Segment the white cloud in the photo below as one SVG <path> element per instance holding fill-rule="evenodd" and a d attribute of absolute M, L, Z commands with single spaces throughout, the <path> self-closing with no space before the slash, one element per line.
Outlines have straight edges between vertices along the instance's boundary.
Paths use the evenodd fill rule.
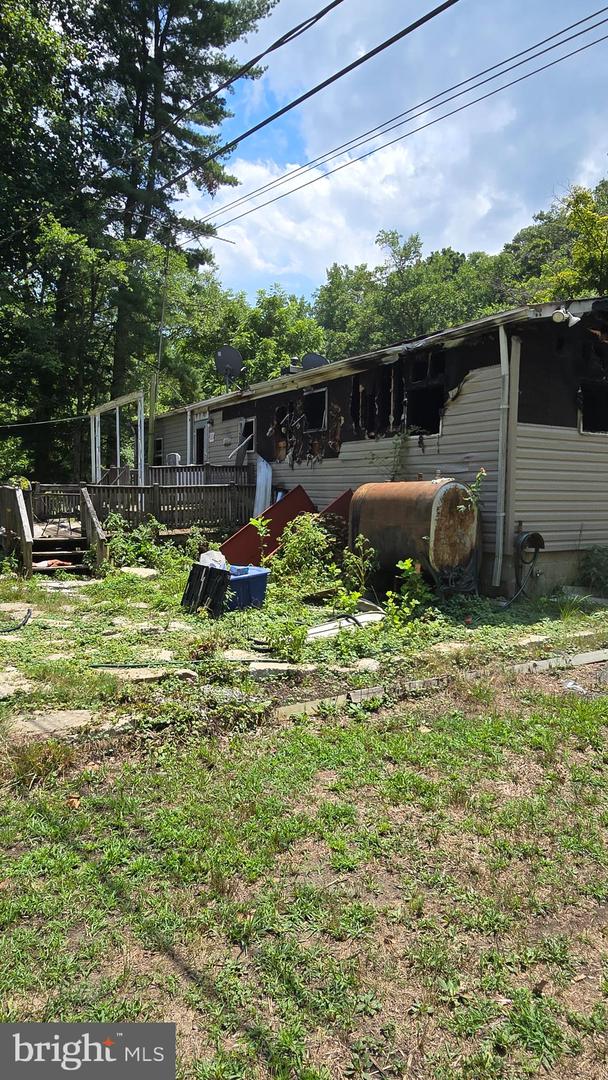
<path fill-rule="evenodd" d="M 599 47 L 417 134 L 230 225 L 224 233 L 236 246 L 215 242 L 213 248 L 225 284 L 252 292 L 277 280 L 289 288 L 310 292 L 321 283 L 330 263 L 378 262 L 381 256 L 373 241 L 380 228 L 397 228 L 403 233 L 420 232 L 426 249 L 450 245 L 461 250 L 496 250 L 570 182 L 595 183 L 606 170 L 606 151 L 596 105 L 603 97 L 604 46 Z M 231 167 L 242 187 L 221 192 L 212 207 L 221 206 L 456 82 L 547 35 L 576 18 L 569 0 L 514 0 L 503 7 L 480 0 L 467 0 L 319 95 L 262 135 L 242 144 Z M 312 31 L 272 56 L 263 79 L 240 89 L 239 119 L 244 123 L 271 110 L 273 102 L 283 103 L 368 49 L 429 8 L 428 3 L 396 4 L 391 0 L 348 0 Z M 293 3 L 280 3 L 256 35 L 238 49 L 243 59 L 318 8 L 318 0 L 298 0 L 296 14 Z M 191 192 L 187 210 L 197 216 L 208 211 L 208 200 Z M 431 112 L 413 122 L 418 126 L 439 114 Z M 282 188 L 260 197 L 263 202 L 286 189 Z M 224 221 L 251 204 L 225 214 Z M 295 187 L 311 176 L 294 179 Z"/>

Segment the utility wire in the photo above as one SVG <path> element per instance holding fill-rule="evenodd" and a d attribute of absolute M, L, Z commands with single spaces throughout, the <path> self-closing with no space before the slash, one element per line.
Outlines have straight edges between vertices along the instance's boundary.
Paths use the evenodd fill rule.
<path fill-rule="evenodd" d="M 187 177 L 195 168 L 199 168 L 232 150 L 242 142 L 289 112 L 321 91 L 407 36 L 459 2 L 459 0 L 444 0 L 444 2 L 371 50 L 324 80 L 227 143 L 223 144 L 220 148 L 197 164 L 186 169 L 157 189 L 155 194 L 159 194 Z"/>
<path fill-rule="evenodd" d="M 234 217 L 219 223 L 216 228 L 221 229 L 257 211 L 335 174 L 355 163 L 367 159 L 380 151 L 398 143 L 415 134 L 433 126 L 443 120 L 462 112 L 475 104 L 488 99 L 507 89 L 528 79 L 534 75 L 553 67 L 565 60 L 582 52 L 608 39 L 608 34 L 601 37 L 527 73 L 452 110 L 377 147 L 357 157 L 350 159 L 333 169 L 323 173 L 300 185 L 255 206 Z"/>
<path fill-rule="evenodd" d="M 157 142 L 193 111 L 225 90 L 250 71 L 264 58 L 299 37 L 314 26 L 332 10 L 341 4 L 345 0 L 332 0 L 326 6 L 279 37 L 264 50 L 241 67 L 235 73 L 212 90 L 197 98 L 179 113 L 166 125 L 147 135 L 132 144 L 131 149 L 115 161 L 108 164 L 96 178 L 90 177 L 98 182 L 115 169 L 133 160 L 137 152 L 148 143 Z M 0 239 L 0 247 L 25 232 L 29 226 L 37 221 L 39 215 L 35 215 L 27 223 Z M 71 200 L 68 196 L 52 209 L 57 210 L 63 207 Z M 99 197 L 93 204 L 94 206 L 104 198 Z"/>
<path fill-rule="evenodd" d="M 358 147 L 414 119 L 423 112 L 434 110 L 492 81 L 554 49 L 558 48 L 604 24 L 608 19 L 601 20 L 566 38 L 569 31 L 608 11 L 608 5 L 601 9 L 497 63 L 455 84 L 345 142 L 251 191 L 212 210 L 199 220 L 204 224 L 271 190 L 281 187 L 289 181 Z M 493 71 L 497 73 L 479 82 L 483 76 Z M 551 41 L 556 42 L 545 49 L 539 48 Z M 466 87 L 458 93 L 445 97 L 461 87 Z M 399 125 L 394 121 L 403 121 Z"/>
<path fill-rule="evenodd" d="M 88 419 L 88 414 L 84 414 L 82 415 L 59 418 L 51 420 L 37 421 L 18 422 L 6 424 L 0 424 L 0 428 L 2 430 L 37 426 L 59 424 Z"/>

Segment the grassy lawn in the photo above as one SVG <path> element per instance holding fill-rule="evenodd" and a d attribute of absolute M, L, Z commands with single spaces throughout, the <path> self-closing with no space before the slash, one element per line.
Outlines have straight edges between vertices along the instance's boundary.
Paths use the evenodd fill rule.
<path fill-rule="evenodd" d="M 167 1020 L 177 1022 L 181 1077 L 221 1080 L 242 1078 L 480 1080 L 550 1076 L 599 1080 L 608 1074 L 608 850 L 608 703 L 595 668 L 572 673 L 590 692 L 568 692 L 565 673 L 515 677 L 504 670 L 509 661 L 608 646 L 608 613 L 561 602 L 517 605 L 505 611 L 486 601 L 461 601 L 403 626 L 359 630 L 307 647 L 294 628 L 323 620 L 331 611 L 272 594 L 267 609 L 211 621 L 187 616 L 178 608 L 185 572 L 176 568 L 147 583 L 117 572 L 75 593 L 48 592 L 39 584 L 0 576 L 0 622 L 29 604 L 35 613 L 27 628 L 0 638 L 1 667 L 24 682 L 0 707 L 6 734 L 1 762 L 0 1020 Z M 226 646 L 248 648 L 264 638 L 316 666 L 314 671 L 254 682 L 243 667 L 222 657 Z M 75 739 L 20 742 L 9 737 L 15 717 L 69 708 L 91 711 L 89 730 Z M 277 723 L 274 706 L 364 685 L 382 687 L 378 700 Z M 405 697 L 401 686 L 407 678 L 478 671 L 433 694 Z M 167 667 L 167 677 L 152 683 L 125 682 L 112 664 L 147 664 Z M 374 673 L 356 668 L 361 655 L 380 660 Z M 193 667 L 195 677 L 172 676 L 174 666 Z M 121 736 L 104 728 L 122 720 L 130 725 Z"/>

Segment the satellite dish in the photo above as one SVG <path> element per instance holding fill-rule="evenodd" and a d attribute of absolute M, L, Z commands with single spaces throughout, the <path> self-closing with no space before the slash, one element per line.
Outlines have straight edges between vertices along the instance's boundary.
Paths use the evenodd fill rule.
<path fill-rule="evenodd" d="M 227 388 L 242 370 L 243 360 L 239 351 L 225 344 L 217 351 L 215 361 L 217 371 L 220 376 L 224 377 Z"/>
<path fill-rule="evenodd" d="M 330 362 L 322 355 L 313 352 L 306 354 L 302 359 L 301 364 L 302 370 L 309 370 L 326 365 Z"/>

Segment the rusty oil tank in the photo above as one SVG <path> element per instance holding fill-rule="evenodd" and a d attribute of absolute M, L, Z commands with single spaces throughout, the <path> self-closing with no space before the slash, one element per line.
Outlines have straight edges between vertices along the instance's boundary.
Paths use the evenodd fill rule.
<path fill-rule="evenodd" d="M 355 491 L 350 507 L 349 532 L 351 545 L 358 534 L 362 533 L 376 550 L 380 570 L 393 571 L 398 561 L 410 557 L 419 562 L 438 584 L 452 586 L 459 592 L 459 583 L 476 576 L 480 558 L 479 515 L 475 500 L 465 484 L 450 478 L 440 478 L 430 481 L 367 483 Z"/>

